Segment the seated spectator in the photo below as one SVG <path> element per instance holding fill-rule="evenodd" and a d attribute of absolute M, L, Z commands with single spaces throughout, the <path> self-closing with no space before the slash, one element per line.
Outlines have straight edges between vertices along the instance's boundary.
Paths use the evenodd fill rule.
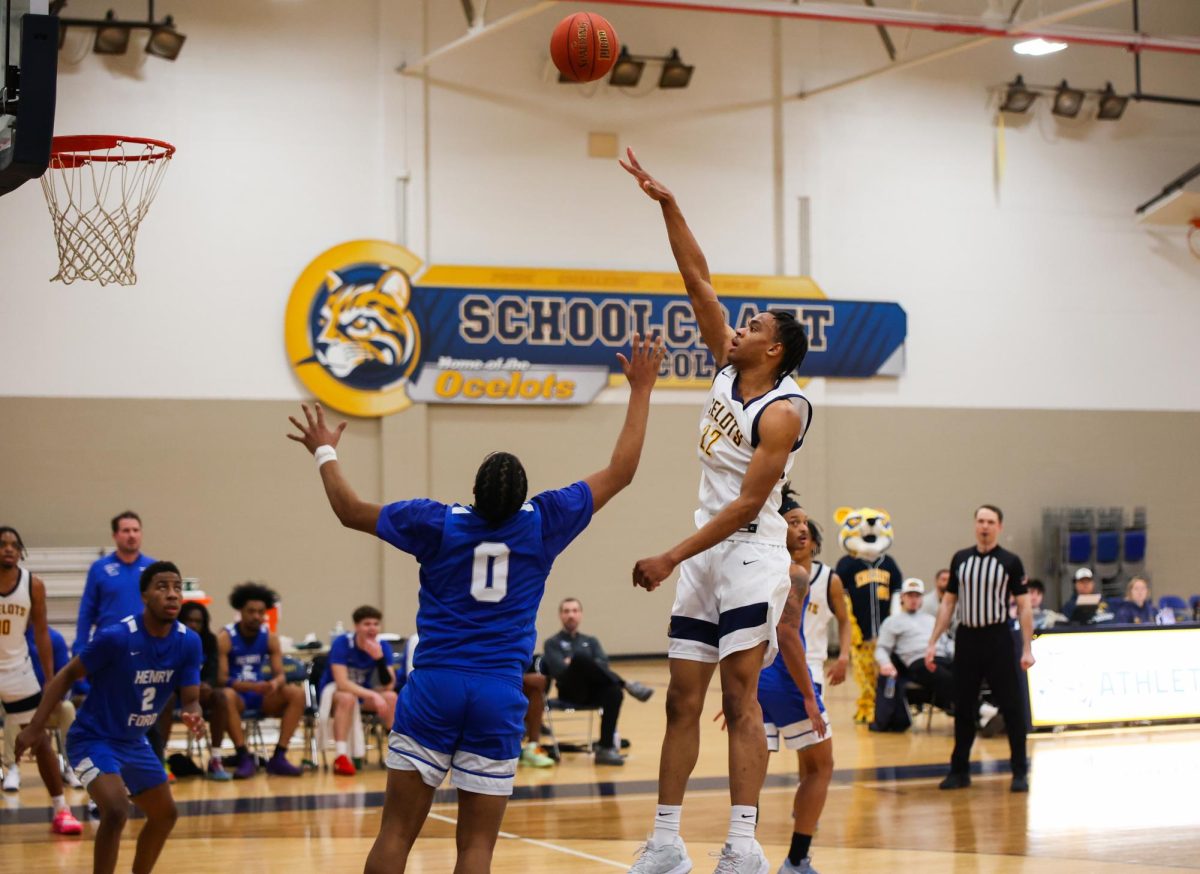
<path fill-rule="evenodd" d="M 20 773 L 15 760 L 15 738 L 22 728 L 13 718 L 4 721 L 3 754 L 3 766 L 5 774 L 3 785 L 4 791 L 11 792 L 18 791 L 20 786 Z M 63 635 L 52 627 L 47 627 L 51 639 L 53 668 L 56 673 L 63 669 L 70 660 L 70 653 Z M 75 706 L 69 698 L 64 698 L 55 714 L 51 717 L 54 728 L 64 740 L 75 718 Z M 33 623 L 26 626 L 25 637 L 34 673 L 40 687 L 45 689 L 46 683 L 34 636 Z M 82 788 L 82 783 L 69 764 L 63 763 L 63 777 L 66 784 L 73 788 Z"/>
<path fill-rule="evenodd" d="M 1067 616 L 1044 607 L 1045 586 L 1041 580 L 1035 579 L 1028 581 L 1027 585 L 1030 601 L 1034 631 L 1038 631 L 1053 627 L 1056 623 L 1066 623 Z"/>
<path fill-rule="evenodd" d="M 218 686 L 219 660 L 217 637 L 212 633 L 210 615 L 205 605 L 198 602 L 183 602 L 177 619 L 201 638 L 203 658 L 200 673 L 199 700 L 204 717 L 209 726 L 211 739 L 210 758 L 205 774 L 211 780 L 222 782 L 230 780 L 232 776 L 223 766 L 219 752 L 226 732 L 227 710 L 225 699 Z M 164 738 L 169 735 L 170 721 L 164 726 L 160 725 Z M 169 720 L 174 717 L 173 708 L 169 708 L 164 711 L 164 717 Z"/>
<path fill-rule="evenodd" d="M 901 611 L 888 616 L 881 625 L 876 642 L 875 657 L 881 676 L 887 678 L 900 677 L 918 683 L 931 691 L 935 706 L 945 710 L 953 705 L 953 678 L 950 653 L 945 638 L 939 641 L 939 653 L 935 661 L 935 671 L 929 672 L 924 663 L 925 651 L 935 624 L 935 618 L 921 610 L 925 587 L 921 579 L 909 578 L 901 585 Z"/>
<path fill-rule="evenodd" d="M 1077 602 L 1080 596 L 1090 596 L 1095 594 L 1096 590 L 1095 580 L 1090 569 L 1085 567 L 1076 571 L 1074 581 L 1074 594 L 1063 606 L 1063 613 L 1067 618 L 1069 622 L 1080 624 L 1074 615 L 1078 606 Z M 1092 621 L 1090 615 L 1084 622 L 1084 623 Z M 1091 610 L 1092 616 L 1099 610 Z M 1098 608 L 1103 606 L 1098 604 Z"/>
<path fill-rule="evenodd" d="M 397 697 L 393 650 L 388 642 L 379 640 L 382 614 L 376 607 L 365 605 L 356 609 L 352 615 L 354 630 L 337 637 L 332 643 L 325 671 L 320 681 L 320 713 L 326 715 L 332 712 L 336 753 L 333 771 L 341 776 L 355 776 L 356 769 L 348 754 L 348 735 L 353 725 L 361 734 L 361 724 L 358 717 L 360 709 L 376 714 L 381 721 L 390 728 Z"/>
<path fill-rule="evenodd" d="M 616 725 L 625 691 L 643 703 L 653 694 L 653 689 L 633 681 L 626 682 L 609 668 L 607 655 L 597 638 L 578 633 L 582 617 L 582 604 L 577 598 L 567 598 L 560 603 L 559 614 L 563 629 L 545 642 L 543 663 L 548 676 L 557 682 L 560 698 L 580 705 L 602 707 L 600 746 L 595 755 L 596 764 L 621 765 L 625 762 L 616 743 Z"/>
<path fill-rule="evenodd" d="M 1154 608 L 1150 595 L 1149 585 L 1146 579 L 1136 575 L 1129 582 L 1126 589 L 1126 600 L 1118 606 L 1115 616 L 1115 622 L 1119 624 L 1139 624 L 1154 625 L 1159 612 Z"/>
<path fill-rule="evenodd" d="M 265 622 L 266 613 L 278 600 L 277 594 L 264 584 L 249 582 L 234 587 L 228 601 L 240 614 L 239 620 L 224 627 L 218 634 L 218 681 L 226 700 L 227 730 L 235 745 L 237 763 L 234 779 L 250 778 L 256 772 L 257 762 L 246 747 L 241 714 L 249 709 L 268 717 L 282 717 L 278 743 L 266 767 L 269 774 L 299 777 L 303 772 L 287 760 L 287 748 L 304 712 L 304 692 L 300 686 L 287 684 L 278 636 L 270 631 Z"/>
<path fill-rule="evenodd" d="M 535 655 L 523 675 L 523 691 L 529 701 L 525 720 L 526 738 L 519 761 L 520 765 L 543 768 L 553 766 L 555 762 L 540 746 L 540 741 L 548 682 L 542 667 L 543 657 Z"/>

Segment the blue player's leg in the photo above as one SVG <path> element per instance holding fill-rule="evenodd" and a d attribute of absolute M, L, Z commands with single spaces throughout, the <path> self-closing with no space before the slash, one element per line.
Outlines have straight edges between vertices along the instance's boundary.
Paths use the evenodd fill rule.
<path fill-rule="evenodd" d="M 146 821 L 137 838 L 136 852 L 132 868 L 133 874 L 150 874 L 177 819 L 177 810 L 168 783 L 163 783 L 133 796 L 132 801 L 146 816 Z"/>
<path fill-rule="evenodd" d="M 367 859 L 363 874 L 404 874 L 409 853 L 428 815 L 436 787 L 429 786 L 418 771 L 389 768 L 380 832 Z"/>
<path fill-rule="evenodd" d="M 490 872 L 493 853 L 509 796 L 482 794 L 460 789 L 458 795 L 458 823 L 456 832 L 457 858 L 454 874 L 486 874 Z"/>
<path fill-rule="evenodd" d="M 119 852 L 120 838 L 128 818 L 128 793 L 124 782 L 118 773 L 102 773 L 89 780 L 84 776 L 89 794 L 99 809 L 99 825 L 96 832 L 93 856 L 93 874 L 111 874 L 115 871 Z"/>

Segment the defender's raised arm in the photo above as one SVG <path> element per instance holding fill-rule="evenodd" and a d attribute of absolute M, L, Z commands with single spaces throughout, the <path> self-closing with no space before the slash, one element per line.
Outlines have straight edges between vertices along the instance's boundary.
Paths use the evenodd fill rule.
<path fill-rule="evenodd" d="M 629 359 L 618 353 L 630 390 L 626 417 L 608 466 L 585 479 L 593 495 L 593 512 L 597 511 L 617 493 L 631 483 L 637 468 L 644 443 L 649 411 L 649 400 L 665 353 L 661 337 L 652 341 L 634 333 Z"/>

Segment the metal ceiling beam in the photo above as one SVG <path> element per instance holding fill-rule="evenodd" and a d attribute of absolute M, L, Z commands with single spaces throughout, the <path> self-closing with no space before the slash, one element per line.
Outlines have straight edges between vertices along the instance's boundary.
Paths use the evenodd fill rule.
<path fill-rule="evenodd" d="M 798 4 L 782 0 L 601 0 L 609 5 L 761 16 L 851 24 L 919 29 L 942 33 L 1009 39 L 1039 37 L 1050 40 L 1139 51 L 1153 51 L 1200 54 L 1200 38 L 1180 35 L 1160 36 L 1099 28 L 1062 26 L 1056 22 L 1115 5 L 1118 0 L 1093 0 L 1038 19 L 1039 25 L 1032 22 L 1007 24 L 975 16 L 952 15 L 915 10 L 862 7 L 841 3 L 808 1 Z"/>
<path fill-rule="evenodd" d="M 397 72 L 407 75 L 420 75 L 429 65 L 450 55 L 464 47 L 480 39 L 494 34 L 556 5 L 557 0 L 539 0 L 532 5 L 516 11 L 489 24 L 482 23 L 482 14 L 486 5 L 486 0 L 479 0 L 479 7 L 476 11 L 477 23 L 463 36 L 448 43 L 412 62 L 402 63 L 396 68 Z"/>

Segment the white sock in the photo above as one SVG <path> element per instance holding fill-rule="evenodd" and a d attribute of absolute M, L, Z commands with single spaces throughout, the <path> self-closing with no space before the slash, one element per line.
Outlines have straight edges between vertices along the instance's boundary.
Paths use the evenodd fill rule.
<path fill-rule="evenodd" d="M 335 741 L 336 755 L 341 756 L 347 755 L 348 751 L 348 741 Z"/>
<path fill-rule="evenodd" d="M 654 844 L 659 845 L 671 843 L 679 836 L 680 830 L 682 805 L 665 805 L 659 804 L 657 807 L 653 833 L 651 840 Z"/>
<path fill-rule="evenodd" d="M 58 814 L 61 810 L 66 809 L 68 806 L 63 795 L 60 794 L 51 798 L 54 814 Z"/>
<path fill-rule="evenodd" d="M 753 847 L 757 815 L 757 808 L 753 806 L 733 805 L 731 809 L 730 822 L 727 842 L 732 850 L 739 853 L 746 853 Z"/>

